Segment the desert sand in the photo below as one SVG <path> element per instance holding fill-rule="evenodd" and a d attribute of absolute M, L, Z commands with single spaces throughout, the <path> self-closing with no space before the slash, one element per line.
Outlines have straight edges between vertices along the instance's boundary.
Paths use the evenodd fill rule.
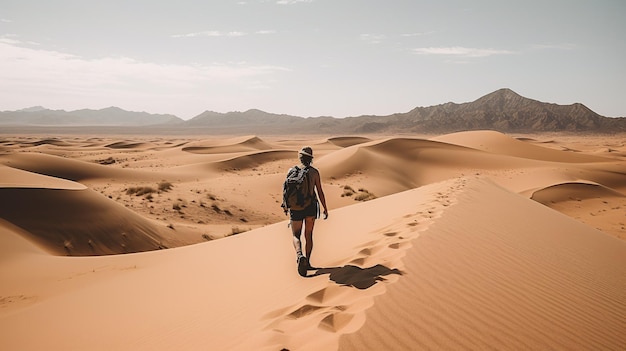
<path fill-rule="evenodd" d="M 491 131 L 475 131 L 436 136 L 245 136 L 219 137 L 185 136 L 44 135 L 24 134 L 0 135 L 0 349 L 5 350 L 594 350 L 625 350 L 626 342 L 626 135 L 507 135 Z M 320 170 L 330 212 L 328 220 L 317 220 L 312 265 L 322 267 L 305 278 L 298 275 L 288 222 L 280 207 L 282 182 L 288 168 L 297 164 L 297 150 L 309 144 L 315 152 L 314 166 Z"/>

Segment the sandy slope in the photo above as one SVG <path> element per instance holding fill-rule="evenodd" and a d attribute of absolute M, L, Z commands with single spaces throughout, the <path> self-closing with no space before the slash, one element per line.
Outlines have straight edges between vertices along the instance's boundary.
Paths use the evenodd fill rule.
<path fill-rule="evenodd" d="M 626 251 L 626 243 L 602 233 L 488 183 L 483 181 L 473 184 L 457 198 L 458 204 L 446 211 L 444 216 L 413 242 L 404 259 L 406 274 L 383 295 L 375 298 L 374 307 L 366 312 L 366 324 L 358 332 L 341 337 L 340 350 L 399 350 L 518 349 L 619 350 L 626 347 Z"/>
<path fill-rule="evenodd" d="M 338 137 L 307 140 L 245 136 L 225 139 L 93 137 L 62 138 L 31 136 L 3 137 L 0 145 L 0 349 L 41 350 L 148 350 L 171 349 L 200 350 L 466 349 L 626 349 L 626 241 L 626 152 L 622 138 L 569 138 L 565 136 L 508 136 L 491 132 L 467 132 L 428 139 L 409 137 Z M 297 149 L 308 144 L 314 148 L 331 212 L 330 220 L 317 222 L 313 264 L 322 268 L 306 280 L 297 275 L 289 230 L 280 209 L 280 186 L 285 170 L 294 164 Z M 152 250 L 162 245 L 177 248 L 130 254 L 92 257 L 67 257 L 50 255 L 90 255 Z M 143 195 L 128 190 L 140 188 L 152 189 Z M 371 195 L 368 202 L 354 201 L 360 195 Z"/>
<path fill-rule="evenodd" d="M 285 222 L 214 242 L 159 252 L 91 258 L 64 258 L 29 252 L 2 263 L 0 275 L 12 284 L 2 286 L 3 305 L 0 325 L 4 349 L 206 349 L 278 349 L 307 350 L 334 349 L 339 341 L 340 349 L 446 349 L 494 347 L 500 349 L 621 349 L 625 347 L 626 307 L 626 244 L 483 180 L 466 181 L 462 179 L 437 184 L 334 211 L 332 219 L 319 223 L 315 264 L 327 268 L 308 280 L 297 276 Z M 38 330 L 38 338 L 32 338 L 33 330 Z"/>

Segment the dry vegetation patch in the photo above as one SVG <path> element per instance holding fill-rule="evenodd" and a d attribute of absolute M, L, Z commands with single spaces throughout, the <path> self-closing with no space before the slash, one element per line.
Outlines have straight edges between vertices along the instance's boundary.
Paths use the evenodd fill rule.
<path fill-rule="evenodd" d="M 353 197 L 355 201 L 368 201 L 377 198 L 376 195 L 375 195 L 366 189 L 362 188 L 359 188 L 357 192 L 350 186 L 349 185 L 345 185 L 344 187 L 343 185 L 343 192 L 341 196 L 342 197 Z"/>

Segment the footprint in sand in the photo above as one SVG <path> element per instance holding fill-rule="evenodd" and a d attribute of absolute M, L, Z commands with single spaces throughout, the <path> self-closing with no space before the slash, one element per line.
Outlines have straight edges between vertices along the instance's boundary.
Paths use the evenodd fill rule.
<path fill-rule="evenodd" d="M 398 249 L 407 248 L 410 244 L 405 242 L 401 243 L 400 241 L 399 243 L 395 243 L 388 245 L 388 247 L 395 250 Z"/>

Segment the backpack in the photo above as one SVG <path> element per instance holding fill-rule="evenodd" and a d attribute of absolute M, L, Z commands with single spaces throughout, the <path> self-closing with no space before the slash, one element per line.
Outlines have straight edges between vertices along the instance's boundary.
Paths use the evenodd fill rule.
<path fill-rule="evenodd" d="M 311 185 L 308 174 L 309 170 L 309 167 L 299 168 L 298 166 L 294 166 L 289 171 L 283 185 L 283 202 L 282 207 L 286 212 L 288 209 L 298 211 L 303 210 L 311 204 L 313 199 Z"/>

